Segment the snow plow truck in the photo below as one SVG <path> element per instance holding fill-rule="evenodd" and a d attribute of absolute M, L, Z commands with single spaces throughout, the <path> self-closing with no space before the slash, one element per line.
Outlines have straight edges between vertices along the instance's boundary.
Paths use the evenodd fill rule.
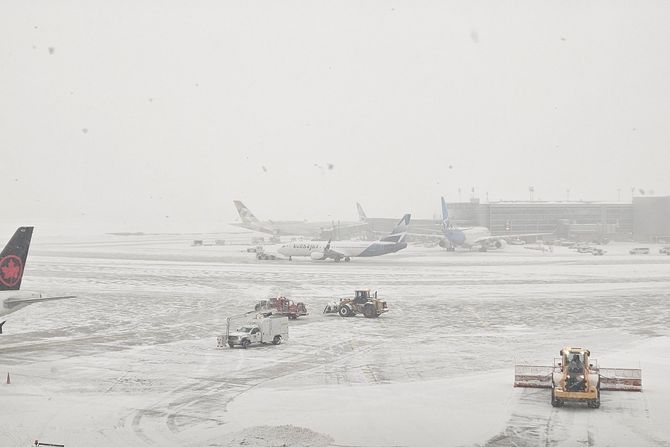
<path fill-rule="evenodd" d="M 295 302 L 285 297 L 282 296 L 278 297 L 274 297 L 264 300 L 259 301 L 255 306 L 255 310 L 259 312 L 271 312 L 276 315 L 282 315 L 287 316 L 290 320 L 294 320 L 301 316 L 306 316 L 308 313 L 305 304 L 302 302 Z"/>

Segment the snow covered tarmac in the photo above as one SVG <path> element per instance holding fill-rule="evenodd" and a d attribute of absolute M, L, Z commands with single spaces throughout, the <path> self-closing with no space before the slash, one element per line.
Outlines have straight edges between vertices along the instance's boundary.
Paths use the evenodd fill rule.
<path fill-rule="evenodd" d="M 563 249 L 545 254 L 517 247 L 489 253 L 448 253 L 436 248 L 413 247 L 394 255 L 342 263 L 302 261 L 258 262 L 240 246 L 189 247 L 189 236 L 104 236 L 86 241 L 34 242 L 23 285 L 26 290 L 77 294 L 80 299 L 34 305 L 9 316 L 0 340 L 0 377 L 11 374 L 12 385 L 0 385 L 0 446 L 27 446 L 35 439 L 68 445 L 303 446 L 546 445 L 669 445 L 670 431 L 668 424 L 670 388 L 662 374 L 670 369 L 670 256 L 629 256 L 628 245 L 610 245 L 602 258 Z M 512 389 L 514 361 L 549 364 L 562 346 L 571 344 L 588 347 L 603 367 L 642 367 L 644 393 L 605 392 L 599 410 L 577 407 L 551 408 L 548 391 Z M 255 301 L 280 292 L 306 303 L 311 315 L 292 323 L 287 344 L 238 350 L 216 350 L 216 336 L 225 330 L 225 317 L 252 309 Z M 348 296 L 358 287 L 371 287 L 389 302 L 390 312 L 375 320 L 320 315 L 324 305 L 335 297 Z"/>

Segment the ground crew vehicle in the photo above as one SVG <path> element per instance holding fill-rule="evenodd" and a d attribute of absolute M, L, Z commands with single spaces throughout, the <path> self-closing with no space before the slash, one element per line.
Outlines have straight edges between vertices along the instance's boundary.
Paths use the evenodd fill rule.
<path fill-rule="evenodd" d="M 276 260 L 277 256 L 274 254 L 266 252 L 262 246 L 258 246 L 255 251 L 257 260 Z"/>
<path fill-rule="evenodd" d="M 305 304 L 302 302 L 296 302 L 280 295 L 280 297 L 275 297 L 259 301 L 255 306 L 255 311 L 271 312 L 276 315 L 282 315 L 287 316 L 290 320 L 294 320 L 301 316 L 309 315 L 308 314 Z"/>
<path fill-rule="evenodd" d="M 560 407 L 569 402 L 586 402 L 590 408 L 600 408 L 600 390 L 623 391 L 642 391 L 642 378 L 640 369 L 609 368 L 600 368 L 596 359 L 590 358 L 590 350 L 577 347 L 565 347 L 560 352 L 560 358 L 554 359 L 554 366 L 515 365 L 514 387 L 551 388 L 551 404 L 555 407 Z"/>
<path fill-rule="evenodd" d="M 659 249 L 659 254 L 661 254 L 670 255 L 670 246 L 666 246 Z"/>
<path fill-rule="evenodd" d="M 629 254 L 633 255 L 642 254 L 649 254 L 649 250 L 650 251 L 648 247 L 637 247 L 630 250 L 629 249 Z"/>
<path fill-rule="evenodd" d="M 277 345 L 288 339 L 288 318 L 285 316 L 278 316 L 267 313 L 258 313 L 254 319 L 242 325 L 235 330 L 231 332 L 231 319 L 237 317 L 230 317 L 227 319 L 226 334 L 217 337 L 217 347 L 223 347 L 227 344 L 231 348 L 238 346 L 245 349 L 254 344 L 267 344 L 271 343 Z"/>
<path fill-rule="evenodd" d="M 375 318 L 388 310 L 387 302 L 377 298 L 377 291 L 372 295 L 369 289 L 355 290 L 354 298 L 343 298 L 338 302 L 333 302 L 327 305 L 322 313 L 327 314 L 337 313 L 342 317 L 350 317 L 361 313 L 367 318 Z"/>

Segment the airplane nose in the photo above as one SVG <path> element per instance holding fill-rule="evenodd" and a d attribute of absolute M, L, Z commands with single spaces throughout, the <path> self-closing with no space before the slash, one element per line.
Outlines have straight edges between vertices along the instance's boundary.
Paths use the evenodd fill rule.
<path fill-rule="evenodd" d="M 278 250 L 279 253 L 283 255 L 286 255 L 286 245 L 282 245 Z"/>

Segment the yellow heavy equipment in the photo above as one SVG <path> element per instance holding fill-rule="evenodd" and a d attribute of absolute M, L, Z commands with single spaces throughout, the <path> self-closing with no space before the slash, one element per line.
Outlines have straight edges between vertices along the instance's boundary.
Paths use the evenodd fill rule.
<path fill-rule="evenodd" d="M 558 364 L 559 370 L 552 373 L 552 393 L 551 400 L 552 406 L 557 407 L 562 406 L 566 401 L 571 402 L 586 402 L 589 407 L 594 408 L 600 408 L 600 375 L 596 367 L 589 361 L 590 351 L 586 349 L 567 347 L 560 351 L 562 361 Z"/>
<path fill-rule="evenodd" d="M 521 365 L 515 365 L 514 387 L 551 388 L 551 404 L 555 407 L 560 407 L 569 402 L 586 402 L 590 408 L 600 408 L 600 390 L 625 391 L 642 391 L 642 377 L 640 369 L 620 368 L 600 368 L 596 359 L 590 358 L 590 350 L 578 347 L 564 347 L 560 352 L 560 357 L 555 359 L 553 366 Z"/>
<path fill-rule="evenodd" d="M 383 313 L 388 311 L 388 306 L 385 300 L 378 299 L 376 290 L 373 295 L 369 289 L 360 289 L 355 291 L 354 298 L 343 298 L 338 302 L 329 303 L 325 308 L 323 314 L 332 314 L 336 313 L 343 317 L 351 317 L 361 313 L 367 318 L 377 318 Z"/>

